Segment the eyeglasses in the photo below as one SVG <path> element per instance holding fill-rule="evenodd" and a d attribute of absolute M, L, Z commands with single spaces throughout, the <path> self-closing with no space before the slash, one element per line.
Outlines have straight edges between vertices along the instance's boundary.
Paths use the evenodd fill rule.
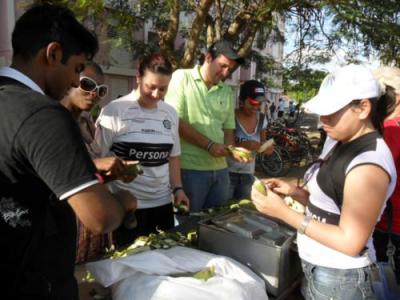
<path fill-rule="evenodd" d="M 108 90 L 108 86 L 104 84 L 100 85 L 97 85 L 97 82 L 92 79 L 92 78 L 84 76 L 81 76 L 80 79 L 80 83 L 79 88 L 84 91 L 87 92 L 96 92 L 97 96 L 100 98 L 104 98 L 107 94 Z"/>
<path fill-rule="evenodd" d="M 300 184 L 300 178 L 298 178 L 297 182 L 297 186 L 300 188 L 304 188 L 309 182 L 315 173 L 323 164 L 326 160 L 320 158 L 310 163 L 304 175 L 302 184 Z"/>

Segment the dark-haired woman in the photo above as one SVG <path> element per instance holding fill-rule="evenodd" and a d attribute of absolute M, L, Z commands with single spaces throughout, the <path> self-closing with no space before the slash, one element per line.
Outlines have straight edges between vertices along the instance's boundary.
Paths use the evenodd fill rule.
<path fill-rule="evenodd" d="M 97 104 L 99 100 L 107 95 L 108 90 L 108 86 L 104 84 L 104 75 L 100 66 L 92 61 L 88 61 L 80 75 L 79 87 L 70 89 L 66 96 L 61 100 L 61 104 L 69 110 L 79 125 L 81 133 L 88 151 L 99 173 L 107 181 L 118 179 L 126 181 L 131 181 L 133 177 L 125 177 L 124 170 L 128 163 L 114 156 L 108 157 L 100 157 L 100 147 L 98 147 L 94 140 L 95 127 L 90 114 L 91 109 Z M 105 253 L 106 248 L 110 248 L 112 244 L 112 234 L 98 235 L 92 233 L 82 224 L 78 221 L 78 229 L 77 248 L 76 263 L 81 263 L 101 258 Z M 136 202 L 135 197 L 128 191 L 122 190 L 113 195 L 121 201 L 129 201 Z"/>
<path fill-rule="evenodd" d="M 381 89 L 386 92 L 385 97 L 388 97 L 388 110 L 389 116 L 385 119 L 384 126 L 384 138 L 392 153 L 395 163 L 398 177 L 396 187 L 390 199 L 390 207 L 386 208 L 385 212 L 376 227 L 374 234 L 374 245 L 376 249 L 378 261 L 388 261 L 387 250 L 389 234 L 389 223 L 391 230 L 391 239 L 395 248 L 394 257 L 395 270 L 398 284 L 400 281 L 400 175 L 400 88 L 400 69 L 396 67 L 381 67 L 373 71 L 381 86 Z"/>
<path fill-rule="evenodd" d="M 267 124 L 265 116 L 260 111 L 261 103 L 266 101 L 264 84 L 255 80 L 250 80 L 243 83 L 240 88 L 239 99 L 239 106 L 235 111 L 235 118 L 236 128 L 234 132 L 235 136 L 235 146 L 243 147 L 251 151 L 255 156 L 261 145 L 265 142 L 266 136 L 265 129 Z M 229 168 L 230 182 L 230 191 L 231 199 L 249 199 L 252 185 L 254 181 L 255 163 L 255 159 L 248 162 L 241 162 L 229 157 L 227 159 Z M 274 147 L 270 147 L 264 150 L 263 155 L 268 155 L 272 153 Z"/>
<path fill-rule="evenodd" d="M 380 95 L 380 87 L 368 68 L 356 65 L 348 65 L 327 76 L 322 83 L 318 95 L 305 104 L 307 109 L 320 115 L 324 130 L 327 132 L 328 138 L 320 158 L 307 171 L 304 178 L 307 189 L 274 179 L 265 181 L 266 186 L 270 188 L 267 197 L 253 189 L 252 198 L 258 210 L 266 214 L 280 219 L 298 230 L 297 243 L 305 277 L 302 292 L 306 299 L 375 299 L 372 289 L 371 274 L 376 258 L 371 236 L 375 226 L 383 211 L 387 200 L 392 193 L 396 183 L 396 171 L 391 154 L 380 133 L 385 115 L 386 102 Z M 281 199 L 282 195 L 289 195 L 307 206 L 305 215 L 290 209 Z"/>
<path fill-rule="evenodd" d="M 138 199 L 138 208 L 136 212 L 138 224 L 137 228 L 130 230 L 121 227 L 113 234 L 117 246 L 122 246 L 132 242 L 138 235 L 146 235 L 159 229 L 166 230 L 174 226 L 173 210 L 171 192 L 175 203 L 189 205 L 189 201 L 182 188 L 179 159 L 180 151 L 180 144 L 178 132 L 178 119 L 176 110 L 162 100 L 167 91 L 172 72 L 172 65 L 161 54 L 151 54 L 142 59 L 138 68 L 137 81 L 138 87 L 129 94 L 118 99 L 105 106 L 101 112 L 97 122 L 96 139 L 102 150 L 102 155 L 115 155 L 123 159 L 136 160 L 140 161 L 144 173 L 128 184 L 120 182 L 112 183 L 112 190 L 126 189 L 132 191 Z"/>

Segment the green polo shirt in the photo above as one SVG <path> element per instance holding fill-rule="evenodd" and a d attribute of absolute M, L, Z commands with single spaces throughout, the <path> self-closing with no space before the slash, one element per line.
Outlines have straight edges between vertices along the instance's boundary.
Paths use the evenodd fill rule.
<path fill-rule="evenodd" d="M 213 141 L 219 143 L 224 143 L 224 129 L 235 129 L 234 110 L 234 102 L 233 91 L 229 86 L 222 82 L 208 89 L 201 77 L 199 71 L 201 66 L 196 66 L 192 69 L 180 69 L 175 71 L 169 84 L 167 95 L 164 100 L 175 108 L 180 118 L 188 123 L 198 131 Z M 181 166 L 183 169 L 196 170 L 219 170 L 227 167 L 226 159 L 223 157 L 213 157 L 205 150 L 195 145 L 189 143 L 181 138 Z"/>

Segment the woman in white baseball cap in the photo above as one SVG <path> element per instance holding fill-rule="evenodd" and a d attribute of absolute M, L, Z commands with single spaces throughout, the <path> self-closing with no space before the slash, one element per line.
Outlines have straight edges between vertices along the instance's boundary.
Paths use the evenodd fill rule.
<path fill-rule="evenodd" d="M 386 98 L 381 98 L 380 86 L 369 69 L 358 65 L 348 65 L 327 76 L 322 83 L 317 95 L 304 105 L 307 109 L 320 115 L 322 124 L 328 136 L 320 158 L 311 165 L 304 175 L 304 184 L 295 186 L 281 180 L 273 179 L 263 181 L 269 189 L 267 197 L 253 189 L 252 199 L 257 209 L 266 214 L 280 219 L 298 230 L 297 243 L 305 277 L 302 292 L 306 299 L 374 299 L 370 274 L 376 260 L 371 234 L 385 207 L 385 203 L 393 191 L 396 183 L 396 171 L 391 154 L 380 133 L 386 113 Z M 289 196 L 307 206 L 305 215 L 291 210 L 282 200 L 282 196 Z"/>

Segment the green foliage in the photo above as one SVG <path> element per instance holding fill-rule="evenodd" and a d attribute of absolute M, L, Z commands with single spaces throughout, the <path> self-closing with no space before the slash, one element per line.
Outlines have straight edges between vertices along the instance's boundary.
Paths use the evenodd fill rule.
<path fill-rule="evenodd" d="M 295 33 L 296 39 L 295 43 L 296 47 L 291 63 L 295 62 L 299 66 L 307 67 L 310 63 L 318 63 L 325 62 L 338 51 L 346 51 L 344 59 L 348 62 L 357 62 L 360 56 L 371 57 L 378 56 L 383 63 L 400 65 L 400 1 L 396 0 L 317 0 L 308 3 L 311 5 L 299 6 L 285 13 L 288 20 L 288 28 Z"/>
<path fill-rule="evenodd" d="M 394 63 L 400 66 L 400 1 L 396 0 L 381 0 L 377 1 L 369 0 L 360 0 L 356 1 L 343 1 L 336 7 L 332 7 L 333 22 L 338 36 L 344 38 L 348 41 L 357 46 L 356 50 L 365 55 L 370 55 L 373 51 L 377 51 L 380 58 L 384 63 Z"/>
<path fill-rule="evenodd" d="M 105 42 L 112 48 L 126 48 L 132 55 L 133 60 L 147 52 L 158 48 L 179 64 L 185 66 L 192 65 L 199 52 L 207 47 L 219 34 L 235 42 L 242 55 L 249 55 L 253 44 L 262 49 L 269 37 L 278 40 L 283 39 L 283 35 L 278 29 L 274 14 L 279 14 L 287 20 L 287 29 L 295 32 L 295 53 L 289 60 L 289 64 L 304 68 L 313 63 L 326 63 L 336 51 L 346 49 L 346 61 L 357 61 L 360 54 L 365 56 L 376 55 L 385 63 L 400 65 L 400 0 L 254 0 L 222 0 L 218 1 L 206 0 L 134 0 L 37 0 L 33 2 L 50 2 L 68 6 L 74 11 L 80 20 L 90 25 L 97 32 L 104 30 L 109 33 Z M 152 24 L 153 38 L 145 44 L 141 39 L 135 38 L 135 32 L 143 29 L 145 22 Z M 206 18 L 198 18 L 191 24 L 183 24 L 182 17 L 184 12 L 191 14 L 193 20 L 200 15 Z M 183 48 L 175 49 L 175 40 L 178 35 L 187 40 Z M 272 67 L 279 70 L 279 66 L 271 66 L 268 61 L 262 61 L 260 68 L 264 70 Z M 189 45 L 194 45 L 191 53 L 184 53 Z M 173 30 L 173 24 L 180 24 L 179 30 Z M 257 60 L 256 55 L 250 54 Z"/>
<path fill-rule="evenodd" d="M 327 74 L 326 72 L 311 69 L 307 68 L 303 69 L 295 66 L 290 68 L 284 69 L 283 79 L 284 77 L 283 85 L 286 92 L 289 97 L 297 102 L 304 102 L 308 100 L 317 94 L 318 90 L 323 79 Z"/>

